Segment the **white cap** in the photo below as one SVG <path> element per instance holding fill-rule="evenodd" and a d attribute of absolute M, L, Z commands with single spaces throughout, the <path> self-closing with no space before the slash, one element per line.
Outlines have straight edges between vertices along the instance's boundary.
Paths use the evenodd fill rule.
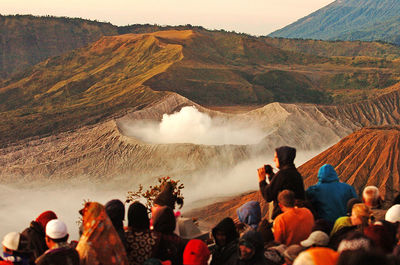
<path fill-rule="evenodd" d="M 311 233 L 307 239 L 300 242 L 300 245 L 304 247 L 309 247 L 313 245 L 322 246 L 327 246 L 329 242 L 329 237 L 325 232 L 319 231 L 315 231 Z"/>
<path fill-rule="evenodd" d="M 393 223 L 400 222 L 400 204 L 395 204 L 397 205 L 393 205 L 391 208 L 390 207 L 386 213 L 385 218 L 386 221 Z"/>
<path fill-rule="evenodd" d="M 62 221 L 58 219 L 54 219 L 50 221 L 49 221 L 46 226 L 46 235 L 52 239 L 59 239 L 63 238 L 68 235 L 67 227 L 65 223 Z"/>
<path fill-rule="evenodd" d="M 7 248 L 14 251 L 18 250 L 18 247 L 20 239 L 20 234 L 17 232 L 10 232 L 3 238 L 2 245 Z"/>

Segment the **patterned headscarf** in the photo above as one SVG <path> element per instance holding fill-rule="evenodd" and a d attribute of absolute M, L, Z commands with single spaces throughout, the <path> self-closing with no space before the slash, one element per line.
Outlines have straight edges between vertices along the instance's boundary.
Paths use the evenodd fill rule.
<path fill-rule="evenodd" d="M 76 248 L 79 253 L 82 265 L 90 265 L 97 264 L 96 261 L 100 261 L 101 264 L 108 265 L 128 265 L 128 262 L 125 249 L 110 219 L 107 214 L 103 205 L 95 202 L 88 202 L 82 210 L 80 211 L 83 217 L 83 233 Z"/>

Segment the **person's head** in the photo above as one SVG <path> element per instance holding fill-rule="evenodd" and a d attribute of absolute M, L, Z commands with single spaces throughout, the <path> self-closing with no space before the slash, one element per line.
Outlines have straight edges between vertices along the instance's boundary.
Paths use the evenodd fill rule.
<path fill-rule="evenodd" d="M 348 199 L 347 206 L 347 215 L 350 216 L 352 212 L 352 209 L 355 204 L 362 203 L 362 201 L 358 198 L 353 198 L 349 200 Z"/>
<path fill-rule="evenodd" d="M 236 240 L 239 236 L 239 235 L 236 229 L 234 222 L 231 218 L 227 217 L 228 218 L 225 218 L 220 222 L 212 229 L 212 233 L 215 240 L 216 244 L 220 246 L 224 246 L 232 241 Z"/>
<path fill-rule="evenodd" d="M 54 220 L 49 221 L 46 226 L 46 238 L 45 236 L 46 243 L 50 250 L 54 245 L 56 245 L 62 242 L 66 242 L 68 239 L 68 233 L 66 224 L 62 221 L 58 219 L 54 219 Z"/>
<path fill-rule="evenodd" d="M 244 223 L 254 228 L 257 228 L 259 223 L 261 220 L 261 209 L 260 205 L 258 201 L 249 201 L 237 209 L 237 214 L 240 222 Z"/>
<path fill-rule="evenodd" d="M 24 235 L 21 234 L 17 232 L 11 232 L 7 234 L 4 237 L 2 242 L 3 252 L 8 254 L 9 255 L 15 255 L 19 256 L 22 253 L 27 251 L 28 243 L 28 242 Z"/>
<path fill-rule="evenodd" d="M 323 164 L 325 165 L 321 166 L 318 172 L 318 177 L 319 183 L 328 183 L 340 181 L 339 180 L 337 173 L 332 165 L 328 164 Z"/>
<path fill-rule="evenodd" d="M 239 243 L 239 256 L 241 260 L 248 260 L 252 259 L 255 255 L 259 255 L 262 254 L 263 250 L 263 240 L 261 235 L 258 231 L 251 230 L 247 232 L 240 238 Z"/>
<path fill-rule="evenodd" d="M 319 246 L 320 247 L 324 247 L 328 245 L 329 241 L 329 236 L 325 232 L 319 231 L 315 231 L 311 233 L 307 239 L 300 242 L 300 245 L 303 247 L 307 248 L 311 247 L 315 247 Z"/>
<path fill-rule="evenodd" d="M 137 230 L 145 230 L 149 229 L 150 225 L 147 208 L 141 203 L 137 201 L 136 201 L 130 205 L 128 211 L 128 227 L 130 227 Z"/>
<path fill-rule="evenodd" d="M 354 204 L 352 209 L 352 213 L 350 217 L 352 225 L 360 225 L 367 226 L 372 215 L 372 211 L 371 210 L 368 206 L 363 203 L 357 203 L 359 204 Z"/>
<path fill-rule="evenodd" d="M 119 229 L 123 228 L 123 222 L 125 215 L 125 207 L 123 203 L 121 201 L 117 199 L 113 199 L 106 203 L 105 208 L 107 214 L 111 220 L 113 224 L 116 229 Z"/>
<path fill-rule="evenodd" d="M 274 161 L 277 168 L 280 168 L 287 165 L 292 165 L 296 156 L 296 149 L 292 147 L 286 146 L 282 146 L 275 149 L 274 157 Z"/>
<path fill-rule="evenodd" d="M 163 207 L 159 207 L 159 208 L 152 217 L 153 226 L 155 231 L 165 234 L 169 234 L 173 233 L 176 227 L 176 221 L 175 216 L 173 211 L 170 207 L 166 206 L 161 206 Z"/>
<path fill-rule="evenodd" d="M 282 190 L 278 195 L 278 201 L 280 208 L 281 208 L 283 212 L 285 209 L 292 208 L 295 206 L 295 195 L 293 191 L 287 190 Z"/>
<path fill-rule="evenodd" d="M 379 189 L 375 186 L 368 186 L 364 188 L 362 195 L 363 202 L 368 206 L 371 207 L 375 207 L 379 206 L 380 202 L 380 198 Z"/>
<path fill-rule="evenodd" d="M 43 230 L 44 232 L 46 227 L 46 226 L 49 221 L 57 218 L 56 214 L 52 211 L 45 211 L 38 216 L 35 221 L 38 223 Z"/>
<path fill-rule="evenodd" d="M 183 255 L 183 264 L 186 265 L 207 265 L 210 256 L 210 252 L 207 246 L 202 240 L 197 239 L 193 239 L 188 242 L 188 243 L 185 248 Z"/>
<path fill-rule="evenodd" d="M 397 205 L 394 205 L 390 208 L 388 210 L 385 215 L 385 220 L 389 222 L 394 223 L 400 222 L 400 204 L 395 204 Z"/>
<path fill-rule="evenodd" d="M 383 225 L 371 225 L 364 228 L 364 235 L 371 239 L 374 243 L 375 246 L 381 251 L 387 254 L 391 253 L 393 251 L 394 243 L 391 239 L 390 241 L 391 236 L 390 234 Z"/>

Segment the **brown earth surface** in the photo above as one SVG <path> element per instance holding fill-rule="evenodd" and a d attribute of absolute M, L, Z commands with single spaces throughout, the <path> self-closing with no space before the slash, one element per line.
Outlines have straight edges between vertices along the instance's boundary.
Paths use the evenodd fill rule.
<path fill-rule="evenodd" d="M 336 170 L 341 181 L 352 185 L 356 190 L 359 195 L 365 186 L 372 185 L 377 186 L 385 201 L 391 201 L 400 191 L 400 126 L 384 126 L 378 127 L 363 128 L 342 139 L 341 141 L 297 168 L 303 177 L 306 188 L 317 183 L 317 174 L 320 167 L 325 164 L 331 164 Z M 251 200 L 259 201 L 262 207 L 263 215 L 268 211 L 268 206 L 258 190 L 253 192 L 230 198 L 221 202 L 218 202 L 203 208 L 197 209 L 186 213 L 187 216 L 196 217 L 211 226 L 228 216 L 236 218 L 236 209 L 245 203 Z M 255 176 L 253 181 L 257 181 Z"/>

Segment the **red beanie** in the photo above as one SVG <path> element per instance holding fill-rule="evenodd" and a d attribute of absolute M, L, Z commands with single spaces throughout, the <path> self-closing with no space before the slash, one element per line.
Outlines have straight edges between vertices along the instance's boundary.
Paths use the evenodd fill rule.
<path fill-rule="evenodd" d="M 43 229 L 44 232 L 46 227 L 46 226 L 49 221 L 57 218 L 56 214 L 52 211 L 45 211 L 38 216 L 35 221 L 40 224 L 40 225 Z"/>
<path fill-rule="evenodd" d="M 210 255 L 210 250 L 209 252 L 207 245 L 201 240 L 197 239 L 193 239 L 188 242 L 188 243 L 185 248 L 183 256 L 183 264 L 186 265 L 207 265 Z"/>

